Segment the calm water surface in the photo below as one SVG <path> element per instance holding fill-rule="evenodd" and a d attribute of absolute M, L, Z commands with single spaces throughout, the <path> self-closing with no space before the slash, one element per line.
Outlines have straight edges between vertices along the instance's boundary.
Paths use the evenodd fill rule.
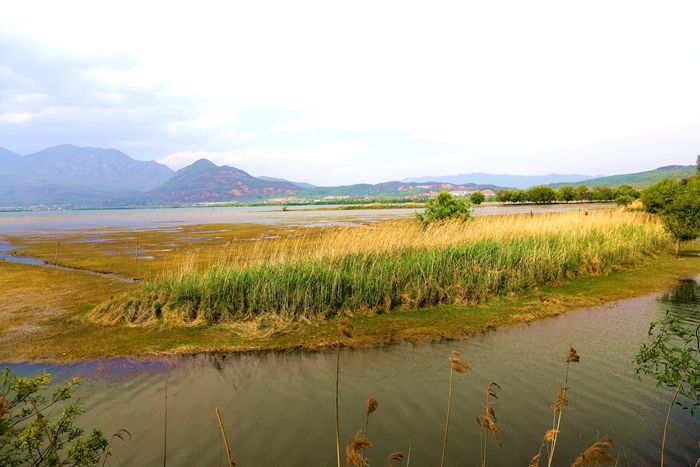
<path fill-rule="evenodd" d="M 216 223 L 236 223 L 281 224 L 311 226 L 334 225 L 351 225 L 361 222 L 370 222 L 402 217 L 410 217 L 415 216 L 416 209 L 391 209 L 337 210 L 327 209 L 333 206 L 294 206 L 285 212 L 279 207 L 268 207 L 163 208 L 98 210 L 88 210 L 76 211 L 67 210 L 12 212 L 0 212 L 0 234 L 39 233 L 43 231 L 55 231 L 94 228 L 164 228 L 181 225 Z M 486 215 L 534 212 L 552 212 L 578 210 L 610 209 L 612 204 L 580 204 L 533 206 L 512 206 L 484 205 L 475 209 L 475 215 Z"/>
<path fill-rule="evenodd" d="M 493 332 L 464 340 L 428 345 L 404 345 L 341 352 L 341 427 L 343 443 L 364 426 L 365 401 L 370 394 L 379 400 L 379 409 L 371 416 L 368 434 L 375 446 L 367 452 L 375 465 L 382 466 L 389 451 L 411 452 L 411 466 L 437 466 L 439 462 L 448 380 L 448 355 L 453 349 L 460 350 L 474 371 L 456 376 L 447 466 L 477 465 L 479 457 L 479 439 L 475 418 L 482 409 L 483 389 L 492 378 L 501 384 L 500 398 L 495 408 L 504 446 L 490 448 L 491 466 L 528 465 L 551 421 L 550 403 L 563 378 L 565 355 L 570 344 L 577 348 L 582 362 L 571 367 L 569 405 L 564 412 L 556 465 L 567 465 L 599 436 L 612 435 L 622 466 L 658 465 L 658 445 L 671 391 L 654 387 L 650 380 L 638 381 L 633 372 L 633 354 L 645 339 L 649 321 L 662 317 L 666 310 L 679 315 L 691 326 L 700 322 L 700 286 L 694 281 L 687 281 L 665 294 L 624 301 L 604 307 L 572 312 L 555 318 Z M 334 388 L 335 354 L 330 352 L 222 356 L 206 355 L 150 361 L 109 360 L 69 366 L 10 365 L 17 373 L 32 374 L 45 369 L 62 377 L 78 374 L 85 378 L 79 392 L 88 409 L 81 421 L 88 426 L 99 426 L 109 434 L 123 427 L 135 435 L 133 440 L 115 445 L 111 465 L 162 466 L 164 382 L 169 373 L 168 461 L 171 466 L 217 465 L 219 444 L 214 408 L 220 407 L 235 457 L 239 466 L 335 466 L 334 415 Z M 668 465 L 686 465 L 700 456 L 700 417 L 675 409 L 669 440 Z"/>

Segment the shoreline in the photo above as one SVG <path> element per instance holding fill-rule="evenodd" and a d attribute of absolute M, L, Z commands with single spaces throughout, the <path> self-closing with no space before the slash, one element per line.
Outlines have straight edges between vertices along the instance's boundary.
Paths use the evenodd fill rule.
<path fill-rule="evenodd" d="M 496 297 L 476 305 L 445 305 L 415 310 L 399 310 L 369 316 L 359 314 L 351 318 L 356 331 L 353 337 L 342 341 L 342 347 L 352 349 L 385 346 L 403 342 L 423 343 L 466 338 L 492 330 L 549 318 L 569 311 L 593 308 L 619 301 L 662 292 L 680 280 L 696 278 L 700 271 L 700 258 L 697 244 L 686 245 L 685 255 L 674 259 L 668 250 L 646 259 L 644 263 L 633 268 L 616 271 L 606 276 L 581 277 L 527 290 L 512 296 Z M 69 364 L 115 358 L 154 360 L 201 354 L 224 354 L 330 350 L 336 346 L 336 320 L 314 321 L 307 323 L 292 323 L 276 321 L 261 329 L 252 322 L 203 326 L 106 326 L 87 323 L 80 312 L 74 312 L 62 319 L 58 326 L 23 340 L 6 342 L 0 352 L 0 364 Z"/>

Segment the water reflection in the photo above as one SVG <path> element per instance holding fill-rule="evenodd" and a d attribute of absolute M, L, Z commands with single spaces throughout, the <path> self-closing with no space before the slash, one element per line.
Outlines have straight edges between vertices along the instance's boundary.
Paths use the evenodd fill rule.
<path fill-rule="evenodd" d="M 572 344 L 582 357 L 569 374 L 569 404 L 564 412 L 556 465 L 568 465 L 599 436 L 612 435 L 621 465 L 657 465 L 663 421 L 673 391 L 655 387 L 652 380 L 635 378 L 633 356 L 646 337 L 649 321 L 662 317 L 668 308 L 698 322 L 698 283 L 687 280 L 660 297 L 649 296 L 592 309 L 571 312 L 559 317 L 452 342 L 421 345 L 406 344 L 363 350 L 344 350 L 341 354 L 341 434 L 344 445 L 364 424 L 367 396 L 377 397 L 380 407 L 370 418 L 369 435 L 374 447 L 366 451 L 374 465 L 383 465 L 388 452 L 411 450 L 411 465 L 422 466 L 439 464 L 446 401 L 450 351 L 459 349 L 474 371 L 455 377 L 447 465 L 477 464 L 479 457 L 479 432 L 474 418 L 483 411 L 483 390 L 491 379 L 502 385 L 496 409 L 504 446 L 489 448 L 491 466 L 528 465 L 551 422 L 551 401 L 563 381 L 566 351 Z M 162 465 L 163 388 L 169 373 L 168 465 L 217 465 L 219 443 L 214 409 L 220 407 L 238 466 L 320 466 L 335 464 L 334 409 L 335 354 L 331 352 L 295 352 L 234 355 L 202 355 L 150 362 L 116 359 L 75 366 L 46 367 L 51 373 L 87 375 L 79 392 L 88 409 L 81 422 L 89 426 L 99 426 L 109 434 L 123 427 L 135 435 L 128 443 L 115 445 L 112 465 Z M 700 456 L 700 419 L 680 410 L 674 411 L 667 449 L 668 465 L 684 465 Z M 42 370 L 40 365 L 12 365 L 25 374 Z"/>
<path fill-rule="evenodd" d="M 700 324 L 700 284 L 694 280 L 683 280 L 676 286 L 659 297 L 659 301 L 669 313 L 676 316 L 684 323 L 693 326 Z"/>

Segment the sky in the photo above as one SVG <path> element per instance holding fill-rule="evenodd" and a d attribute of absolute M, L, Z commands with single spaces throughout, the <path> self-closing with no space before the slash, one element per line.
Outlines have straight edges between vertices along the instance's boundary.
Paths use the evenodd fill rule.
<path fill-rule="evenodd" d="M 406 177 L 477 172 L 512 174 L 580 173 L 594 175 L 634 172 L 672 164 L 693 164 L 700 151 L 700 2 L 652 1 L 409 1 L 207 1 L 44 1 L 3 2 L 0 18 L 0 146 L 24 155 L 57 144 L 116 148 L 139 160 L 157 160 L 177 170 L 202 157 L 252 173 L 326 185 L 394 180 Z"/>

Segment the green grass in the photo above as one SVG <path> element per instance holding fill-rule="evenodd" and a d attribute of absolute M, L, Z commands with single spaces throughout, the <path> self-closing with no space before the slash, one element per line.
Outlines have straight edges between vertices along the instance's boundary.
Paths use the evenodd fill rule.
<path fill-rule="evenodd" d="M 669 243 L 667 237 L 647 224 L 625 224 L 608 228 L 499 239 L 486 239 L 448 247 L 415 249 L 407 248 L 386 252 L 352 254 L 341 256 L 240 268 L 215 267 L 205 273 L 151 282 L 139 293 L 118 296 L 96 307 L 91 314 L 97 322 L 136 323 L 162 322 L 180 324 L 193 322 L 207 324 L 233 322 L 251 317 L 270 314 L 291 320 L 325 318 L 345 312 L 384 312 L 395 308 L 414 309 L 442 304 L 469 304 L 578 276 L 606 274 L 618 268 L 634 265 Z"/>

